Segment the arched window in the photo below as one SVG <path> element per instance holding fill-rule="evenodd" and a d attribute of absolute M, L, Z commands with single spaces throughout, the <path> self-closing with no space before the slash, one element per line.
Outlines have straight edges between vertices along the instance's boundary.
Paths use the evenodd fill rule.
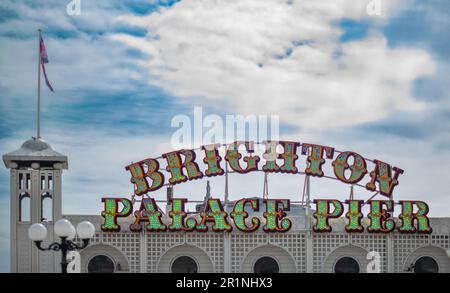
<path fill-rule="evenodd" d="M 52 196 L 50 193 L 46 192 L 44 192 L 41 196 L 41 211 L 42 215 L 41 216 L 41 221 L 46 222 L 52 221 L 53 219 L 53 207 Z"/>
<path fill-rule="evenodd" d="M 422 257 L 421 257 L 415 262 L 414 267 L 414 273 L 438 273 L 439 271 L 439 267 L 437 263 L 433 258 L 426 256 Z"/>
<path fill-rule="evenodd" d="M 341 257 L 336 263 L 334 267 L 334 272 L 337 273 L 358 273 L 360 272 L 360 268 L 359 264 L 354 258 L 350 257 Z"/>
<path fill-rule="evenodd" d="M 19 222 L 27 222 L 31 221 L 31 199 L 29 194 L 25 192 L 24 192 L 20 194 L 19 199 Z"/>
<path fill-rule="evenodd" d="M 255 262 L 254 267 L 253 269 L 254 273 L 279 273 L 279 266 L 276 260 L 271 257 L 269 257 L 265 256 L 260 258 Z"/>
<path fill-rule="evenodd" d="M 113 260 L 107 256 L 103 255 L 97 255 L 90 260 L 88 264 L 88 273 L 114 273 L 115 270 L 115 266 Z"/>
<path fill-rule="evenodd" d="M 192 258 L 188 256 L 182 256 L 180 257 L 179 257 L 172 263 L 171 270 L 172 273 L 197 273 L 198 271 L 198 267 L 196 261 Z"/>

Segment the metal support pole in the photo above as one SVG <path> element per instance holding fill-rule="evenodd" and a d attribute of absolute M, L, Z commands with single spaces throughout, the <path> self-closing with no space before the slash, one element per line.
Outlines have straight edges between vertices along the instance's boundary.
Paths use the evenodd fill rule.
<path fill-rule="evenodd" d="M 306 236 L 306 249 L 307 253 L 306 266 L 307 273 L 312 273 L 313 271 L 313 264 L 314 260 L 313 255 L 314 251 L 313 250 L 314 241 L 313 237 L 314 237 L 312 230 L 310 210 L 310 177 L 309 175 L 305 175 L 305 181 L 304 192 L 305 190 L 304 196 L 306 201 L 305 210 L 305 228 L 307 229 Z"/>
<path fill-rule="evenodd" d="M 269 195 L 268 186 L 268 173 L 264 173 L 264 177 L 263 194 L 263 198 L 264 200 L 268 199 L 268 193 Z"/>
<path fill-rule="evenodd" d="M 61 259 L 61 265 L 62 273 L 67 273 L 67 265 L 68 267 L 67 256 L 68 246 L 66 238 L 62 238 L 61 245 L 62 248 L 61 249 L 62 254 Z"/>
<path fill-rule="evenodd" d="M 228 168 L 228 164 L 225 164 L 225 194 L 224 198 L 225 206 L 229 205 L 228 204 L 229 196 L 229 190 L 228 173 L 229 173 Z"/>
<path fill-rule="evenodd" d="M 310 177 L 309 175 L 305 175 L 302 198 L 302 204 L 304 205 L 305 211 L 305 227 L 306 229 L 310 229 L 311 228 L 310 211 Z"/>
<path fill-rule="evenodd" d="M 40 107 L 41 99 L 40 95 L 41 89 L 40 91 L 41 77 L 41 31 L 39 28 L 38 33 L 38 77 L 37 96 L 37 138 L 39 138 L 41 137 L 40 132 Z"/>

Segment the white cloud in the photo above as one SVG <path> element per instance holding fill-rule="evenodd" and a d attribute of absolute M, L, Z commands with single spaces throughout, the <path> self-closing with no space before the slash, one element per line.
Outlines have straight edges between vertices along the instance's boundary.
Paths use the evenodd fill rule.
<path fill-rule="evenodd" d="M 367 18 L 364 0 L 355 5 L 355 1 L 294 1 L 291 6 L 286 1 L 269 0 L 222 1 L 185 1 L 142 17 L 129 15 L 119 17 L 120 21 L 146 28 L 151 33 L 144 38 L 120 34 L 111 37 L 152 55 L 144 65 L 152 75 L 151 83 L 156 84 L 180 97 L 200 97 L 221 107 L 244 113 L 271 113 L 280 114 L 284 122 L 302 127 L 306 132 L 334 127 L 351 126 L 380 119 L 395 110 L 418 111 L 425 106 L 415 100 L 411 93 L 412 82 L 419 77 L 434 72 L 434 62 L 425 51 L 404 48 L 396 49 L 389 48 L 384 37 L 373 32 L 367 39 L 341 44 L 339 39 L 343 32 L 336 23 L 343 18 L 360 19 Z M 384 1 L 383 17 L 376 20 L 381 23 L 393 12 L 398 1 Z M 274 58 L 285 54 L 289 49 L 293 52 L 285 58 Z M 295 46 L 294 42 L 304 41 L 305 45 Z"/>
<path fill-rule="evenodd" d="M 110 31 L 117 29 L 113 24 L 114 18 L 125 9 L 115 1 L 86 1 L 82 3 L 82 15 L 74 17 L 66 14 L 66 6 L 69 1 L 65 2 L 55 0 L 36 3 L 28 1 L 17 1 L 5 0 L 0 2 L 0 10 L 6 11 L 5 16 L 9 13 L 12 17 L 5 17 L 0 26 L 0 40 L 1 48 L 0 61 L 2 65 L 0 69 L 0 88 L 3 94 L 0 100 L 0 113 L 6 116 L 20 108 L 24 112 L 34 108 L 37 80 L 38 45 L 37 28 L 43 29 L 43 35 L 49 57 L 49 63 L 46 68 L 48 77 L 56 92 L 52 94 L 42 82 L 43 112 L 47 108 L 49 101 L 67 104 L 76 104 L 88 89 L 104 93 L 130 92 L 132 82 L 143 79 L 141 74 L 142 70 L 135 65 L 135 58 L 131 58 L 127 53 L 128 47 L 109 40 L 107 36 Z"/>

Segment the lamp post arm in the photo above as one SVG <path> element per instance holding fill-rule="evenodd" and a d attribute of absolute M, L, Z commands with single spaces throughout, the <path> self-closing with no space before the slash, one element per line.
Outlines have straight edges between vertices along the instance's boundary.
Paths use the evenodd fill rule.
<path fill-rule="evenodd" d="M 83 249 L 87 247 L 89 243 L 89 239 L 82 239 L 83 243 L 80 245 L 79 245 L 76 243 L 71 241 L 67 241 L 68 247 L 68 251 L 82 250 Z"/>
<path fill-rule="evenodd" d="M 61 265 L 62 273 L 67 273 L 67 268 L 68 264 L 67 259 L 67 252 L 70 251 L 74 251 L 81 250 L 88 246 L 89 242 L 89 239 L 82 239 L 83 243 L 80 245 L 70 240 L 68 240 L 64 237 L 65 238 L 61 238 L 61 243 L 56 242 L 52 243 L 46 248 L 42 247 L 42 241 L 35 241 L 35 244 L 38 249 L 42 251 L 61 251 L 62 255 L 61 256 Z"/>
<path fill-rule="evenodd" d="M 46 248 L 42 247 L 42 241 L 35 241 L 36 246 L 39 250 L 44 251 L 51 251 L 49 250 L 56 251 L 60 251 L 62 248 L 61 244 L 56 242 L 52 243 Z"/>

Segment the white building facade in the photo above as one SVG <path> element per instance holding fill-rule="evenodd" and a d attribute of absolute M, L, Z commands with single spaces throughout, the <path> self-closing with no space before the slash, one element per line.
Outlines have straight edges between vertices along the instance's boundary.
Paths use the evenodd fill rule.
<path fill-rule="evenodd" d="M 138 233 L 129 231 L 128 227 L 132 220 L 126 219 L 120 223 L 123 231 L 116 233 L 105 233 L 100 230 L 102 218 L 96 215 L 62 215 L 61 191 L 63 170 L 68 168 L 67 157 L 53 150 L 49 144 L 40 139 L 30 139 L 23 144 L 21 148 L 2 157 L 11 177 L 11 272 L 60 272 L 60 253 L 39 251 L 28 237 L 28 229 L 31 224 L 40 222 L 47 226 L 49 233 L 43 247 L 56 240 L 53 234 L 53 224 L 56 219 L 67 218 L 75 225 L 79 222 L 86 220 L 91 221 L 96 227 L 96 235 L 87 248 L 81 251 L 81 272 L 151 273 L 187 272 L 238 273 L 267 272 L 294 273 L 309 273 L 358 272 L 363 273 L 378 268 L 382 273 L 423 272 L 433 272 L 446 273 L 450 272 L 450 218 L 431 218 L 433 233 L 428 235 L 408 234 L 380 234 L 364 233 L 352 234 L 345 232 L 344 222 L 339 219 L 332 223 L 333 233 L 315 233 L 310 228 L 303 208 L 288 214 L 293 223 L 292 229 L 286 233 L 267 234 L 261 230 L 251 233 L 238 232 L 236 228 L 230 233 L 169 232 L 151 233 L 145 231 Z M 369 252 L 375 253 L 380 258 L 368 258 Z"/>

